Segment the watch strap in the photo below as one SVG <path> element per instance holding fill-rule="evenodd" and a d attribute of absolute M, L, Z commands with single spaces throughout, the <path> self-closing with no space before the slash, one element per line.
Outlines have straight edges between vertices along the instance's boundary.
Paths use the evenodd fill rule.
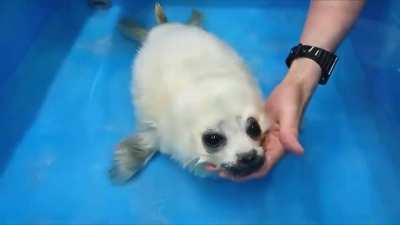
<path fill-rule="evenodd" d="M 316 47 L 308 45 L 304 45 L 300 43 L 296 46 L 292 48 L 286 60 L 287 67 L 290 67 L 291 63 L 297 58 L 302 58 L 300 57 L 308 58 L 316 62 L 321 68 L 321 76 L 319 82 L 319 84 L 323 85 L 327 83 L 330 77 L 337 62 L 338 58 L 335 54 L 321 48 Z"/>

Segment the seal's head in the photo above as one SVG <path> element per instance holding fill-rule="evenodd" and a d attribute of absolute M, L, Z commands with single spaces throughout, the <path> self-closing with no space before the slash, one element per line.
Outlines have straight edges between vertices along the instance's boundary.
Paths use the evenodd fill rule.
<path fill-rule="evenodd" d="M 243 117 L 238 115 L 234 120 L 222 120 L 215 126 L 211 128 L 207 128 L 201 135 L 201 142 L 205 152 L 207 153 L 208 157 L 207 163 L 213 166 L 224 170 L 229 174 L 233 176 L 246 176 L 258 170 L 264 163 L 264 154 L 261 145 L 263 135 L 263 131 L 260 125 L 259 120 L 252 116 Z"/>
<path fill-rule="evenodd" d="M 262 148 L 262 143 L 264 134 L 267 128 L 264 112 L 254 112 L 250 114 L 239 115 L 232 117 L 227 117 L 214 121 L 213 125 L 209 125 L 203 126 L 202 132 L 198 134 L 199 142 L 197 146 L 196 146 L 202 153 L 199 161 L 201 165 L 206 165 L 214 167 L 224 171 L 232 176 L 240 177 L 249 175 L 257 171 L 265 163 L 264 152 Z"/>
<path fill-rule="evenodd" d="M 263 102 L 256 84 L 244 78 L 242 82 L 236 81 L 227 76 L 227 79 L 205 81 L 196 83 L 196 89 L 190 89 L 171 106 L 175 110 L 169 115 L 173 115 L 170 125 L 163 133 L 162 137 L 167 137 L 168 143 L 175 145 L 168 149 L 177 149 L 169 153 L 171 156 L 190 168 L 190 166 L 201 173 L 209 165 L 236 177 L 246 176 L 255 172 L 262 167 L 265 161 L 262 145 L 263 137 L 269 127 L 269 121 L 265 111 Z"/>
<path fill-rule="evenodd" d="M 239 177 L 246 176 L 255 172 L 262 167 L 265 161 L 262 145 L 263 137 L 269 126 L 269 121 L 263 106 L 263 102 L 256 91 L 254 87 L 250 88 L 229 85 L 229 81 L 225 81 L 224 85 L 229 92 L 223 90 L 222 94 L 217 93 L 214 88 L 204 88 L 200 89 L 210 91 L 200 93 L 190 92 L 190 94 L 181 96 L 179 103 L 172 106 L 174 109 L 174 119 L 169 121 L 175 121 L 162 133 L 162 137 L 168 137 L 167 141 L 175 146 L 167 149 L 175 149 L 168 153 L 174 158 L 181 162 L 185 166 L 192 167 L 200 176 L 208 165 L 224 171 L 232 176 Z M 209 87 L 210 83 L 206 86 Z"/>

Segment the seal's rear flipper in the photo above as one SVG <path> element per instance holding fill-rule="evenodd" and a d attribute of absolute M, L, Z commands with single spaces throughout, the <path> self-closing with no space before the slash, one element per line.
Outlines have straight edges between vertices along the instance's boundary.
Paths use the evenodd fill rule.
<path fill-rule="evenodd" d="M 155 16 L 157 24 L 161 24 L 169 22 L 168 21 L 168 20 L 161 5 L 157 2 L 155 5 L 154 9 L 155 13 Z"/>
<path fill-rule="evenodd" d="M 119 22 L 118 24 L 118 28 L 121 33 L 127 38 L 131 40 L 135 40 L 141 43 L 145 41 L 148 31 L 134 22 L 126 18 L 122 18 Z"/>
<path fill-rule="evenodd" d="M 202 13 L 194 9 L 193 11 L 192 9 L 192 13 L 191 16 L 187 22 L 188 25 L 191 25 L 201 27 L 202 25 L 203 17 Z"/>
<path fill-rule="evenodd" d="M 114 154 L 114 158 L 112 167 L 109 172 L 109 175 L 113 183 L 117 184 L 121 184 L 125 183 L 131 179 L 142 168 L 143 168 L 156 152 L 154 138 L 152 134 L 148 132 L 142 132 L 144 133 L 139 133 L 134 136 L 124 139 L 119 145 Z"/>

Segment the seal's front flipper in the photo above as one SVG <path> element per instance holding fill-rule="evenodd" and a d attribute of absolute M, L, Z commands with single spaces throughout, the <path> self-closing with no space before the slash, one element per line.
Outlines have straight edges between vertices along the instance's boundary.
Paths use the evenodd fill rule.
<path fill-rule="evenodd" d="M 146 164 L 152 157 L 157 151 L 153 134 L 149 132 L 143 132 L 135 135 L 136 136 L 129 137 L 123 140 L 119 145 L 114 154 L 114 158 L 112 167 L 109 172 L 110 177 L 113 183 L 120 184 L 126 183 L 128 181 L 142 168 L 146 165 Z"/>
<path fill-rule="evenodd" d="M 122 18 L 119 22 L 118 24 L 118 28 L 121 33 L 127 38 L 131 40 L 135 40 L 141 43 L 146 39 L 148 31 L 134 22 L 126 18 Z"/>
<path fill-rule="evenodd" d="M 191 25 L 201 27 L 202 25 L 203 17 L 202 13 L 194 9 L 193 11 L 192 9 L 192 13 L 191 16 L 187 22 L 185 22 L 189 25 Z"/>

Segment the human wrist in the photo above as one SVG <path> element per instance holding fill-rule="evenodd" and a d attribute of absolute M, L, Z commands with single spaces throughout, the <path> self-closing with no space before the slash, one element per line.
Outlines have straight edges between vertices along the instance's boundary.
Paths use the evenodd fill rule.
<path fill-rule="evenodd" d="M 312 95 L 319 82 L 321 74 L 321 69 L 319 65 L 311 59 L 305 58 L 296 58 L 292 63 L 287 74 L 282 83 L 285 87 L 293 90 L 298 93 L 298 95 L 301 105 L 304 107 Z"/>
<path fill-rule="evenodd" d="M 317 86 L 321 76 L 321 69 L 319 65 L 311 59 L 305 58 L 298 58 L 293 61 L 285 78 L 284 82 L 297 86 L 305 91 L 311 91 Z"/>

